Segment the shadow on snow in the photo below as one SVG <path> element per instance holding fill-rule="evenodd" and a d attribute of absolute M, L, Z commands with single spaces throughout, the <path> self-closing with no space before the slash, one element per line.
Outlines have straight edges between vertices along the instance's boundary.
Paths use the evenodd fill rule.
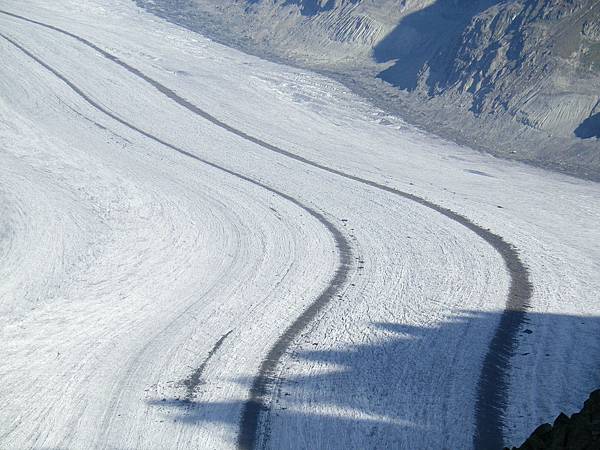
<path fill-rule="evenodd" d="M 500 314 L 467 312 L 436 327 L 422 327 L 389 322 L 372 324 L 365 332 L 372 343 L 332 348 L 321 342 L 300 342 L 284 363 L 281 381 L 276 382 L 276 395 L 269 406 L 261 415 L 262 430 L 259 434 L 263 444 L 268 444 L 270 434 L 284 436 L 283 440 L 290 448 L 306 448 L 298 433 L 310 434 L 311 442 L 331 448 L 405 448 L 408 443 L 419 442 L 420 448 L 455 448 L 453 441 L 462 435 L 464 441 L 470 442 L 473 436 L 477 386 L 484 356 L 494 330 L 499 322 Z M 511 422 L 526 421 L 527 427 L 535 427 L 543 422 L 553 420 L 560 411 L 545 407 L 544 402 L 561 405 L 561 410 L 569 414 L 578 410 L 590 391 L 600 386 L 600 318 L 528 313 L 526 323 L 518 336 L 518 351 L 511 359 L 511 364 L 532 376 L 541 371 L 559 370 L 558 374 L 541 385 L 525 386 L 526 395 L 534 395 L 542 415 L 536 418 L 531 411 L 519 411 L 520 416 L 511 418 Z M 194 400 L 167 399 L 151 401 L 151 405 L 165 407 L 165 415 L 194 427 L 209 422 L 226 423 L 236 428 L 244 402 L 201 402 L 202 392 L 200 388 Z M 249 389 L 252 378 L 235 380 Z M 507 380 L 483 380 L 483 384 L 501 383 Z M 533 341 L 541 341 L 549 345 L 533 346 Z M 564 380 L 568 380 L 569 390 L 564 391 Z M 308 371 L 297 371 L 298 367 L 309 367 Z M 521 442 L 505 442 L 514 446 Z"/>

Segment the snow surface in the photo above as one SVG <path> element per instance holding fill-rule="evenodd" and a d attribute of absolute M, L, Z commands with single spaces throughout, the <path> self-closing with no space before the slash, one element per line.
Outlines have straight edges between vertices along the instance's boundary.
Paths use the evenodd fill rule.
<path fill-rule="evenodd" d="M 114 117 L 95 108 L 67 84 L 6 39 L 0 39 L 0 234 L 0 448 L 230 448 L 236 445 L 240 414 L 256 372 L 272 344 L 329 284 L 341 257 L 333 235 L 310 210 L 334 224 L 351 244 L 353 261 L 342 293 L 306 328 L 280 366 L 280 382 L 260 442 L 272 448 L 472 448 L 477 383 L 483 360 L 505 304 L 510 281 L 500 255 L 470 230 L 423 206 L 277 154 L 205 121 L 140 79 L 71 37 L 0 13 L 0 32 L 51 67 Z M 600 185 L 496 159 L 430 136 L 376 109 L 325 77 L 250 57 L 151 16 L 125 0 L 65 0 L 58 2 L 3 0 L 1 9 L 65 29 L 98 45 L 231 126 L 318 163 L 415 194 L 463 214 L 516 246 L 529 269 L 534 289 L 527 324 L 512 360 L 505 434 L 506 444 L 518 444 L 539 423 L 578 409 L 590 390 L 600 385 L 600 301 Z M 164 141 L 248 179 L 240 178 L 182 154 L 128 127 L 124 121 Z"/>

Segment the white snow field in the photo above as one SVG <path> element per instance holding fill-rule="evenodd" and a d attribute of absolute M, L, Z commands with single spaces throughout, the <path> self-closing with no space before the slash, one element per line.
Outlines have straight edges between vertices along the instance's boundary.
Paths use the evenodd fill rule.
<path fill-rule="evenodd" d="M 589 392 L 600 385 L 600 185 L 493 158 L 428 135 L 382 113 L 327 78 L 246 55 L 154 17 L 126 0 L 1 0 L 0 23 L 0 449 L 204 449 L 261 447 L 279 449 L 468 449 L 493 443 L 517 445 L 540 423 L 579 409 Z"/>

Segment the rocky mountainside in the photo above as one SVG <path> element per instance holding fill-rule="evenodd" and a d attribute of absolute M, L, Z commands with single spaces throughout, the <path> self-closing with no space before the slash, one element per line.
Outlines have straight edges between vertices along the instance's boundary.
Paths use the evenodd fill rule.
<path fill-rule="evenodd" d="M 486 9 L 473 17 L 455 42 L 440 50 L 422 66 L 417 81 L 419 88 L 429 95 L 458 94 L 470 100 L 469 109 L 476 114 L 508 114 L 521 123 L 539 129 L 565 136 L 575 135 L 581 138 L 600 137 L 600 128 L 584 122 L 599 112 L 600 86 L 600 41 L 598 35 L 600 20 L 600 6 L 598 2 L 551 0 L 501 3 Z M 393 83 L 401 78 L 396 71 L 404 72 L 401 63 L 380 74 Z"/>
<path fill-rule="evenodd" d="M 220 41 L 260 55 L 274 57 L 333 75 L 382 106 L 421 126 L 443 135 L 502 156 L 519 159 L 589 177 L 600 178 L 600 0 L 193 0 L 136 0 L 139 4 L 166 18 L 204 33 Z"/>

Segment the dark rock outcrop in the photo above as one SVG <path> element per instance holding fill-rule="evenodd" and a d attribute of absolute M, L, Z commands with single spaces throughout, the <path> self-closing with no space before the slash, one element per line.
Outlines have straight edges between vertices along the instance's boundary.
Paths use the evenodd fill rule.
<path fill-rule="evenodd" d="M 573 414 L 570 418 L 561 412 L 552 425 L 547 423 L 538 427 L 522 446 L 513 448 L 512 450 L 596 450 L 600 449 L 600 390 L 593 391 L 588 399 L 584 404 L 583 409 L 578 413 Z"/>

